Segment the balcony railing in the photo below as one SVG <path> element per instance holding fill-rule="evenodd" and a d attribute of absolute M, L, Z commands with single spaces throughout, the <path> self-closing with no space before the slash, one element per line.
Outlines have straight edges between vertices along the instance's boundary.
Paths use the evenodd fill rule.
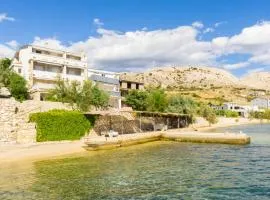
<path fill-rule="evenodd" d="M 66 59 L 62 57 L 59 57 L 51 55 L 45 55 L 36 53 L 32 53 L 32 59 L 35 60 L 42 61 L 40 62 L 53 63 L 59 65 L 65 65 L 74 67 L 79 68 L 86 68 L 87 66 L 86 62 L 73 60 L 69 59 Z"/>
<path fill-rule="evenodd" d="M 92 74 L 89 79 L 93 81 L 105 83 L 110 84 L 117 85 L 121 84 L 120 83 L 118 79 L 106 77 L 98 75 Z"/>
<path fill-rule="evenodd" d="M 80 81 L 80 82 L 84 81 L 84 77 L 82 76 L 76 75 L 66 74 L 65 78 L 72 81 Z"/>
<path fill-rule="evenodd" d="M 33 76 L 36 78 L 49 80 L 53 80 L 57 78 L 58 77 L 62 77 L 62 74 L 57 73 L 53 72 L 43 71 L 37 70 L 33 70 Z"/>

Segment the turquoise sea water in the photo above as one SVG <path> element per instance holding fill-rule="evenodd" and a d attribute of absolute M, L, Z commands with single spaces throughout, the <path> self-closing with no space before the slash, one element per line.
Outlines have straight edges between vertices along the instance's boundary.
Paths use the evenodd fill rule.
<path fill-rule="evenodd" d="M 213 131 L 242 131 L 252 136 L 252 144 L 244 146 L 236 145 L 200 144 L 169 142 L 156 142 L 108 151 L 87 152 L 70 157 L 36 162 L 24 162 L 0 165 L 0 199 L 36 199 L 151 199 L 237 199 L 244 199 L 259 200 L 270 199 L 270 125 L 252 125 L 218 129 Z"/>

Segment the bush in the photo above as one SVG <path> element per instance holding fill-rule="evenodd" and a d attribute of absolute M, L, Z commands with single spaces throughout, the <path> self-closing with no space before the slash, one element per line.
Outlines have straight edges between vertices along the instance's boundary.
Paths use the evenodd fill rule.
<path fill-rule="evenodd" d="M 156 88 L 158 89 L 151 89 L 148 96 L 146 100 L 147 108 L 148 111 L 155 112 L 164 112 L 167 107 L 168 103 L 167 96 L 164 90 L 162 89 Z"/>
<path fill-rule="evenodd" d="M 202 106 L 201 109 L 201 116 L 206 119 L 209 123 L 209 125 L 214 124 L 218 122 L 215 112 L 211 107 L 204 105 L 206 106 Z"/>
<path fill-rule="evenodd" d="M 227 110 L 216 110 L 215 113 L 216 111 L 216 115 L 221 116 L 223 116 L 229 118 L 235 118 L 239 117 L 239 113 L 235 111 Z"/>
<path fill-rule="evenodd" d="M 30 115 L 30 122 L 36 122 L 37 126 L 37 142 L 50 141 L 73 140 L 78 140 L 88 132 L 91 127 L 91 125 L 89 121 L 81 112 L 77 111 L 54 110 L 50 110 L 52 111 L 38 113 L 34 113 Z"/>

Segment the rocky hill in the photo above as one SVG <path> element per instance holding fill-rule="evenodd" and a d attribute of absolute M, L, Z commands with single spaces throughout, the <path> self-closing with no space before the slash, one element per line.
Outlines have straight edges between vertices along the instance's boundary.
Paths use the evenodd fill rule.
<path fill-rule="evenodd" d="M 121 78 L 126 79 L 142 82 L 146 85 L 151 85 L 160 86 L 164 88 L 176 88 L 174 89 L 180 88 L 199 87 L 197 88 L 204 87 L 209 87 L 213 86 L 217 87 L 224 86 L 241 86 L 241 83 L 238 78 L 237 78 L 230 73 L 224 70 L 216 68 L 204 67 L 166 67 L 162 68 L 156 69 L 143 73 L 125 73 L 121 75 Z"/>
<path fill-rule="evenodd" d="M 260 89 L 270 90 L 270 72 L 254 72 L 256 73 L 251 73 L 246 76 L 244 76 L 241 80 L 244 84 L 248 85 L 248 86 Z"/>
<path fill-rule="evenodd" d="M 173 93 L 177 92 L 186 95 L 188 95 L 201 100 L 212 101 L 218 101 L 218 103 L 226 101 L 233 101 L 241 103 L 246 103 L 256 96 L 269 94 L 267 90 L 270 90 L 270 73 L 262 74 L 257 74 L 256 76 L 250 75 L 241 79 L 236 77 L 226 70 L 210 67 L 165 67 L 161 68 L 157 68 L 143 73 L 123 73 L 120 78 L 144 83 L 146 87 L 151 85 L 156 86 L 160 86 L 169 92 Z"/>

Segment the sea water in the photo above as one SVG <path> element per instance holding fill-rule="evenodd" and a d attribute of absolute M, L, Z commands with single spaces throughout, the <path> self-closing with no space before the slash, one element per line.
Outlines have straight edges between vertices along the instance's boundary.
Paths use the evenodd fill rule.
<path fill-rule="evenodd" d="M 204 144 L 169 142 L 163 141 L 105 151 L 87 152 L 67 157 L 35 162 L 20 162 L 0 165 L 0 199 L 36 199 L 107 199 L 219 199 L 237 199 L 265 200 L 270 198 L 270 124 L 250 125 L 216 129 L 212 131 L 244 132 L 252 137 L 252 144 L 246 145 Z"/>

